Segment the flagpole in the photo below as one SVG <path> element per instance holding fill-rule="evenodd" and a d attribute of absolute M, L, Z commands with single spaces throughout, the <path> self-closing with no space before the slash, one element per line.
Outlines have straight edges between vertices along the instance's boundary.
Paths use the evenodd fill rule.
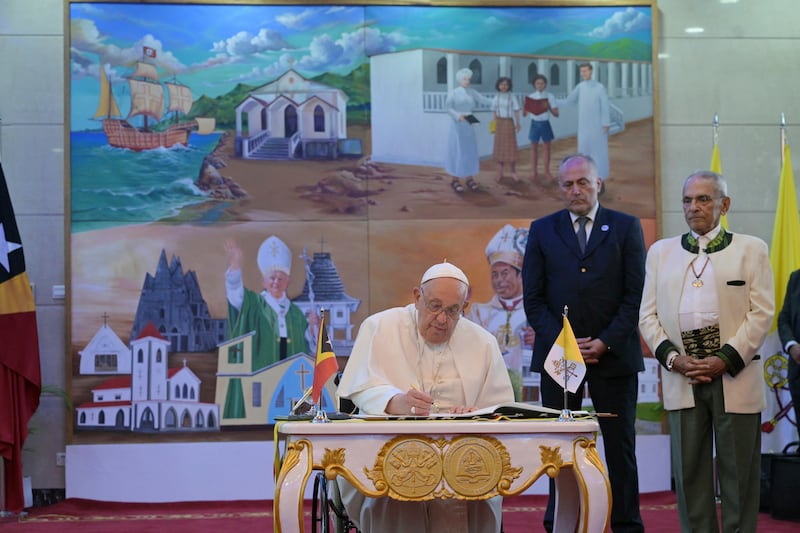
<path fill-rule="evenodd" d="M 723 173 L 720 159 L 719 138 L 719 117 L 717 113 L 715 113 L 712 120 L 712 147 L 710 164 L 708 168 L 712 172 L 719 174 Z M 720 222 L 723 228 L 727 230 L 728 228 L 728 214 L 722 214 L 720 218 Z"/>
<path fill-rule="evenodd" d="M 780 129 L 780 151 L 781 169 L 783 165 L 785 157 L 785 149 L 784 151 L 786 141 L 785 126 L 785 116 L 784 112 L 781 112 Z"/>
<path fill-rule="evenodd" d="M 568 407 L 568 380 L 570 372 L 568 371 L 567 362 L 567 351 L 565 346 L 562 356 L 562 367 L 564 370 L 563 403 L 563 408 L 559 417 L 559 421 L 575 421 L 572 413 Z M 562 332 L 564 329 L 564 323 L 568 316 L 568 306 L 565 304 L 562 317 Z"/>
<path fill-rule="evenodd" d="M 314 273 L 311 270 L 312 259 L 308 256 L 306 247 L 304 247 L 302 255 L 300 256 L 303 261 L 306 274 L 306 282 L 308 290 L 309 306 L 309 313 L 315 313 L 315 295 L 313 285 L 315 277 Z M 325 313 L 322 308 L 319 313 Z"/>
<path fill-rule="evenodd" d="M 715 113 L 712 121 L 713 139 L 713 146 L 716 146 L 718 143 L 718 136 L 719 120 L 718 115 L 719 114 Z"/>
<path fill-rule="evenodd" d="M 326 413 L 322 408 L 323 394 L 320 394 L 318 399 L 314 407 L 315 411 L 315 414 L 311 421 L 313 423 L 329 423 L 330 421 Z M 325 326 L 324 317 L 324 308 L 320 308 L 320 316 L 318 338 L 322 339 L 322 330 Z M 315 357 L 315 362 L 322 347 L 318 346 L 317 349 L 317 354 Z M 315 364 L 315 374 L 317 369 Z"/>

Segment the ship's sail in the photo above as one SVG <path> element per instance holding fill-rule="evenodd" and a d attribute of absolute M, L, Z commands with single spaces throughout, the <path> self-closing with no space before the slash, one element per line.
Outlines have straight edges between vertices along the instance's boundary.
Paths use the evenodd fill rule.
<path fill-rule="evenodd" d="M 142 115 L 152 118 L 157 121 L 161 120 L 164 108 L 164 92 L 163 88 L 159 83 L 134 79 L 128 79 L 131 95 L 131 109 L 127 118 Z"/>
<path fill-rule="evenodd" d="M 215 118 L 206 118 L 196 117 L 195 120 L 198 126 L 197 132 L 202 135 L 212 134 L 215 128 Z"/>
<path fill-rule="evenodd" d="M 103 64 L 100 67 L 100 97 L 98 107 L 93 117 L 94 118 L 104 118 L 121 117 L 121 113 L 114 97 Z"/>
<path fill-rule="evenodd" d="M 179 112 L 184 114 L 188 114 L 192 106 L 192 96 L 190 88 L 188 86 L 175 82 L 165 82 L 168 91 L 169 99 L 168 112 Z"/>
<path fill-rule="evenodd" d="M 143 79 L 155 82 L 159 82 L 159 77 L 155 65 L 147 63 L 141 62 L 137 62 L 136 70 L 131 76 L 132 78 Z"/>

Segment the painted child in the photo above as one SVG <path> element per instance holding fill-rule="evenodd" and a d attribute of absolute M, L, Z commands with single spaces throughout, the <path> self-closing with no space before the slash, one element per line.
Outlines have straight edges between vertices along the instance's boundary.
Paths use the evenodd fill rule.
<path fill-rule="evenodd" d="M 513 82 L 507 77 L 501 77 L 497 80 L 495 88 L 498 92 L 492 100 L 492 109 L 494 113 L 495 131 L 493 157 L 498 166 L 496 178 L 498 182 L 503 178 L 504 166 L 508 164 L 514 181 L 518 180 L 516 173 L 516 164 L 518 148 L 516 135 L 521 129 L 519 104 L 511 92 Z"/>
<path fill-rule="evenodd" d="M 547 78 L 541 74 L 534 77 L 533 84 L 535 91 L 526 98 L 534 100 L 546 100 L 546 110 L 537 114 L 531 113 L 532 117 L 529 132 L 529 139 L 531 143 L 531 180 L 535 180 L 538 176 L 538 146 L 540 142 L 543 146 L 542 153 L 544 176 L 548 181 L 556 181 L 550 172 L 551 142 L 554 138 L 553 130 L 550 124 L 550 116 L 558 117 L 559 113 L 554 96 L 547 89 Z M 528 115 L 527 106 L 523 111 L 523 116 Z"/>

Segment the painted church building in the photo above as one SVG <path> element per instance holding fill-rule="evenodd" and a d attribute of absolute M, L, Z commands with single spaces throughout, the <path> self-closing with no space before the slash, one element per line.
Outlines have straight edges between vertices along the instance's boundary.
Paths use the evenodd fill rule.
<path fill-rule="evenodd" d="M 222 418 L 220 422 L 223 427 L 234 426 L 254 426 L 274 424 L 279 417 L 287 417 L 308 388 L 312 386 L 315 358 L 304 353 L 299 353 L 255 371 L 252 370 L 252 340 L 254 332 L 249 333 L 225 341 L 218 346 L 218 365 L 215 402 L 221 407 Z M 329 382 L 323 391 L 322 402 L 323 409 L 335 412 L 335 385 Z"/>
<path fill-rule="evenodd" d="M 95 334 L 83 350 L 79 350 L 79 371 L 81 375 L 127 374 L 131 373 L 131 351 L 108 325 L 106 320 L 103 325 Z"/>
<path fill-rule="evenodd" d="M 235 109 L 237 149 L 237 154 L 246 159 L 336 158 L 339 141 L 347 139 L 347 96 L 342 90 L 305 78 L 292 68 L 277 79 L 252 91 Z"/>
<path fill-rule="evenodd" d="M 219 407 L 215 404 L 200 402 L 200 379 L 183 361 L 182 367 L 168 368 L 168 350 L 171 343 L 162 337 L 151 322 L 131 344 L 130 350 L 132 367 L 130 375 L 111 378 L 92 389 L 92 400 L 76 407 L 78 429 L 99 429 L 142 432 L 189 431 L 219 431 Z"/>

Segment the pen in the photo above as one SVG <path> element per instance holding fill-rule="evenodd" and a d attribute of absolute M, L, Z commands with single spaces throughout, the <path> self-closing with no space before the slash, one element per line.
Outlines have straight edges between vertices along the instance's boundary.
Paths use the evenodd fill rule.
<path fill-rule="evenodd" d="M 294 407 L 291 409 L 290 414 L 294 414 L 297 408 L 305 402 L 311 396 L 313 387 L 308 387 L 304 392 L 300 399 L 296 402 Z"/>
<path fill-rule="evenodd" d="M 419 392 L 424 392 L 417 386 L 411 383 L 410 388 Z M 435 402 L 432 402 L 431 406 L 439 410 L 439 404 Z"/>

